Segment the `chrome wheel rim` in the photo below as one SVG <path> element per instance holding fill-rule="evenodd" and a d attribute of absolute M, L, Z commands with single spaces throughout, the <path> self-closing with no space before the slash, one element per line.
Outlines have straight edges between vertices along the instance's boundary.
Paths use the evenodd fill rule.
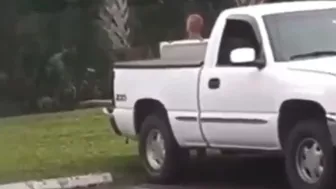
<path fill-rule="evenodd" d="M 322 149 L 319 143 L 315 139 L 311 138 L 307 138 L 302 141 L 301 142 L 298 147 L 296 153 L 296 167 L 298 172 L 301 179 L 307 183 L 312 184 L 314 184 L 318 182 L 322 176 L 324 171 L 324 154 Z"/>
<path fill-rule="evenodd" d="M 165 149 L 164 140 L 159 130 L 155 129 L 149 132 L 146 143 L 146 153 L 147 161 L 151 168 L 155 170 L 160 170 L 164 164 L 166 151 Z"/>

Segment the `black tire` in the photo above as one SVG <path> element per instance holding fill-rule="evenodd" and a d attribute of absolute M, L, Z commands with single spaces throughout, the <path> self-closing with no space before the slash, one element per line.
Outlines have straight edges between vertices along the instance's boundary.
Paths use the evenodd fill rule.
<path fill-rule="evenodd" d="M 285 145 L 285 163 L 286 173 L 290 184 L 293 189 L 329 189 L 333 187 L 333 182 L 335 174 L 334 163 L 334 158 L 335 158 L 333 146 L 330 134 L 327 126 L 325 122 L 313 119 L 309 120 L 299 121 L 295 127 L 290 133 Z M 300 144 L 303 140 L 309 138 L 316 140 L 319 143 L 320 147 L 323 152 L 324 156 L 324 170 L 320 178 L 317 182 L 313 183 L 309 183 L 304 180 L 300 175 L 296 165 L 296 154 Z"/>
<path fill-rule="evenodd" d="M 171 131 L 170 126 L 167 120 L 164 116 L 160 116 L 154 114 L 147 116 L 142 124 L 139 139 L 139 153 L 144 167 L 147 173 L 149 181 L 152 183 L 161 184 L 171 184 L 177 182 L 183 173 L 183 169 L 185 168 L 189 158 L 189 154 L 187 149 L 183 149 L 179 146 L 174 137 Z M 158 170 L 153 169 L 150 165 L 146 153 L 146 142 L 150 132 L 155 129 L 155 130 L 159 131 L 164 141 L 164 145 L 166 153 L 165 154 L 164 162 L 160 169 Z"/>

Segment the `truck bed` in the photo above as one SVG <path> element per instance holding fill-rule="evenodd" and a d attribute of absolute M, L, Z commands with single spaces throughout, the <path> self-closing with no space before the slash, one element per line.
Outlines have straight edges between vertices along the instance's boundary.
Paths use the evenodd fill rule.
<path fill-rule="evenodd" d="M 190 67 L 200 67 L 203 63 L 203 61 L 199 60 L 175 60 L 164 59 L 166 60 L 158 59 L 154 59 L 150 60 L 140 60 L 134 61 L 120 62 L 116 62 L 115 67 L 116 68 L 125 68 L 129 69 L 134 68 L 138 69 L 143 68 L 147 69 L 152 68 L 171 68 Z"/>
<path fill-rule="evenodd" d="M 204 58 L 208 40 L 206 39 L 201 41 L 199 40 L 182 40 L 171 42 L 162 42 L 160 45 L 160 59 L 141 60 L 122 62 L 117 62 L 115 65 L 116 68 L 147 68 L 145 69 L 152 68 L 168 68 L 191 67 L 200 67 L 203 63 Z"/>

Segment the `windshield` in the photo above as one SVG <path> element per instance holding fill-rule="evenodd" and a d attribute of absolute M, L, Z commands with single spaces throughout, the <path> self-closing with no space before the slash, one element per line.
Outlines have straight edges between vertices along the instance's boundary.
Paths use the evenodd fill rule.
<path fill-rule="evenodd" d="M 336 8 L 330 9 L 309 11 L 305 11 L 289 13 L 284 13 L 269 15 L 263 17 L 269 36 L 275 59 L 275 61 L 288 61 L 300 58 L 318 58 L 328 56 L 336 56 L 334 52 L 336 52 Z"/>

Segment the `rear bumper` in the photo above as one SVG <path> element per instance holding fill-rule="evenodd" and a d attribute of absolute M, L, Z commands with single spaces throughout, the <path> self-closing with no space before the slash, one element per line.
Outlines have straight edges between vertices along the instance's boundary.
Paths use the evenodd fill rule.
<path fill-rule="evenodd" d="M 106 107 L 102 109 L 103 113 L 108 116 L 108 117 L 110 124 L 111 127 L 113 131 L 116 135 L 121 136 L 122 134 L 116 123 L 113 113 L 114 109 L 112 108 L 106 108 Z"/>

